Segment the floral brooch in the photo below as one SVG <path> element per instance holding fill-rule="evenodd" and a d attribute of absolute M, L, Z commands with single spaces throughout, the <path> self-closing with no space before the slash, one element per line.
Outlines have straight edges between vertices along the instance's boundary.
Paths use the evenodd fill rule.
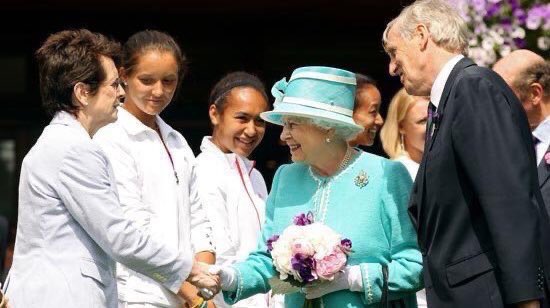
<path fill-rule="evenodd" d="M 361 170 L 357 176 L 355 177 L 354 182 L 357 187 L 361 188 L 365 187 L 368 183 L 369 182 L 369 178 L 366 172 L 362 170 Z"/>

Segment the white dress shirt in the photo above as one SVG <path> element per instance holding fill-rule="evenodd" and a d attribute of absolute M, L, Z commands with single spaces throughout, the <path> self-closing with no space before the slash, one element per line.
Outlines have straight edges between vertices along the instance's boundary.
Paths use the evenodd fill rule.
<path fill-rule="evenodd" d="M 100 307 L 116 308 L 118 304 L 115 270 L 115 261 L 122 263 L 155 279 L 157 284 L 176 293 L 189 273 L 192 263 L 192 256 L 189 252 L 173 249 L 156 237 L 144 232 L 125 216 L 119 202 L 115 178 L 109 159 L 97 144 L 92 141 L 88 133 L 75 117 L 65 112 L 59 112 L 45 129 L 36 143 L 23 160 L 19 190 L 19 202 L 18 225 L 13 264 L 4 286 L 13 308 L 26 307 L 56 308 L 63 307 L 95 308 Z"/>
<path fill-rule="evenodd" d="M 412 180 L 414 181 L 419 168 L 419 164 L 411 159 L 408 155 L 404 154 L 403 154 L 399 156 L 394 160 L 401 162 L 406 168 L 410 175 Z"/>
<path fill-rule="evenodd" d="M 430 102 L 437 108 L 438 108 L 444 89 L 446 83 L 449 77 L 452 70 L 455 66 L 464 56 L 460 54 L 453 57 L 446 63 L 438 74 L 431 89 L 430 98 Z"/>
<path fill-rule="evenodd" d="M 535 147 L 537 163 L 538 166 L 546 153 L 550 144 L 550 117 L 547 117 L 544 121 L 539 124 L 536 129 L 532 132 L 533 136 L 537 138 L 539 141 Z"/>
<path fill-rule="evenodd" d="M 249 253 L 256 248 L 265 217 L 265 201 L 267 197 L 267 191 L 265 182 L 261 174 L 254 167 L 254 162 L 233 153 L 224 153 L 211 141 L 211 137 L 207 136 L 202 139 L 201 152 L 197 157 L 197 170 L 199 186 L 199 194 L 209 218 L 212 222 L 214 239 L 216 246 L 216 264 L 220 266 L 229 266 L 236 262 L 245 260 Z M 259 294 L 243 300 L 232 306 L 225 303 L 221 293 L 215 297 L 215 303 L 217 307 L 268 307 L 268 294 Z"/>
<path fill-rule="evenodd" d="M 198 196 L 196 176 L 196 160 L 184 137 L 164 122 L 160 117 L 156 118 L 166 149 L 157 132 L 145 125 L 123 108 L 118 108 L 118 121 L 99 130 L 93 138 L 106 153 L 112 163 L 122 206 L 126 215 L 142 230 L 161 240 L 167 245 L 181 251 L 190 251 L 194 254 L 201 251 L 214 251 L 211 239 L 211 227 Z M 163 307 L 178 307 L 181 303 L 178 297 L 156 282 L 143 275 L 119 265 L 117 271 L 119 300 L 131 303 L 145 303 Z"/>

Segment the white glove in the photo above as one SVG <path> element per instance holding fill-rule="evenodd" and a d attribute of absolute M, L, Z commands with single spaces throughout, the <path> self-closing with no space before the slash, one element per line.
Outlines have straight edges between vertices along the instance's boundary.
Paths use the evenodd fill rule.
<path fill-rule="evenodd" d="M 325 281 L 318 283 L 313 283 L 312 285 L 301 288 L 307 299 L 313 299 L 318 298 L 330 293 L 342 290 L 348 290 L 352 291 L 357 292 L 363 291 L 363 285 L 361 271 L 359 264 L 352 266 L 346 266 L 342 272 L 338 273 L 332 281 Z"/>
<path fill-rule="evenodd" d="M 221 286 L 221 290 L 233 292 L 237 290 L 237 274 L 236 270 L 232 267 L 222 267 L 214 265 L 209 267 L 209 273 L 213 275 L 218 275 L 220 278 Z"/>

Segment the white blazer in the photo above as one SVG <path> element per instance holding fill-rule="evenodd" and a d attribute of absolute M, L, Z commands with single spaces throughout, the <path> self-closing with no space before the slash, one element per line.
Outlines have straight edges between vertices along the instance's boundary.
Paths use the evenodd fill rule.
<path fill-rule="evenodd" d="M 59 112 L 44 130 L 37 142 L 23 160 L 20 179 L 18 224 L 13 264 L 3 288 L 13 308 L 76 307 L 80 308 L 117 307 L 117 289 L 115 277 L 115 260 L 141 272 L 160 282 L 169 290 L 176 292 L 189 274 L 192 264 L 191 252 L 171 249 L 161 242 L 157 242 L 147 233 L 142 233 L 126 218 L 119 204 L 113 173 L 108 159 L 98 145 L 93 142 L 87 132 L 73 116 L 65 112 Z"/>
<path fill-rule="evenodd" d="M 151 234 L 169 247 L 176 250 L 197 252 L 206 251 L 214 252 L 211 237 L 211 227 L 198 196 L 195 171 L 196 158 L 183 136 L 168 125 L 158 115 L 156 120 L 166 147 L 156 132 L 144 124 L 123 108 L 118 108 L 118 121 L 102 128 L 94 136 L 94 140 L 105 152 L 113 167 L 122 208 L 127 216 L 143 231 Z M 119 300 L 131 303 L 145 303 L 161 307 L 181 307 L 180 299 L 158 282 L 126 267 L 117 265 L 117 276 Z"/>
<path fill-rule="evenodd" d="M 198 169 L 199 193 L 212 224 L 214 237 L 216 245 L 216 264 L 222 266 L 229 266 L 238 261 L 243 261 L 256 247 L 265 218 L 265 201 L 267 197 L 267 191 L 265 182 L 261 174 L 254 167 L 254 163 L 246 158 L 241 157 L 233 153 L 224 153 L 211 141 L 211 137 L 204 137 L 201 146 L 201 152 L 198 156 Z M 232 306 L 225 303 L 221 293 L 215 297 L 216 307 L 253 307 L 257 308 L 268 307 L 269 295 L 259 294 L 243 300 Z"/>

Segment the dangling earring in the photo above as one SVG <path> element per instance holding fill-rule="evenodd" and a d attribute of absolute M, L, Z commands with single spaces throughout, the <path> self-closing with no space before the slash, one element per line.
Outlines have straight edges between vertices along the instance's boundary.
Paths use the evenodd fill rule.
<path fill-rule="evenodd" d="M 330 143 L 331 141 L 332 140 L 328 137 L 325 139 L 326 143 Z"/>
<path fill-rule="evenodd" d="M 404 142 L 404 135 L 402 134 L 400 134 L 400 146 L 402 151 L 405 151 Z"/>

